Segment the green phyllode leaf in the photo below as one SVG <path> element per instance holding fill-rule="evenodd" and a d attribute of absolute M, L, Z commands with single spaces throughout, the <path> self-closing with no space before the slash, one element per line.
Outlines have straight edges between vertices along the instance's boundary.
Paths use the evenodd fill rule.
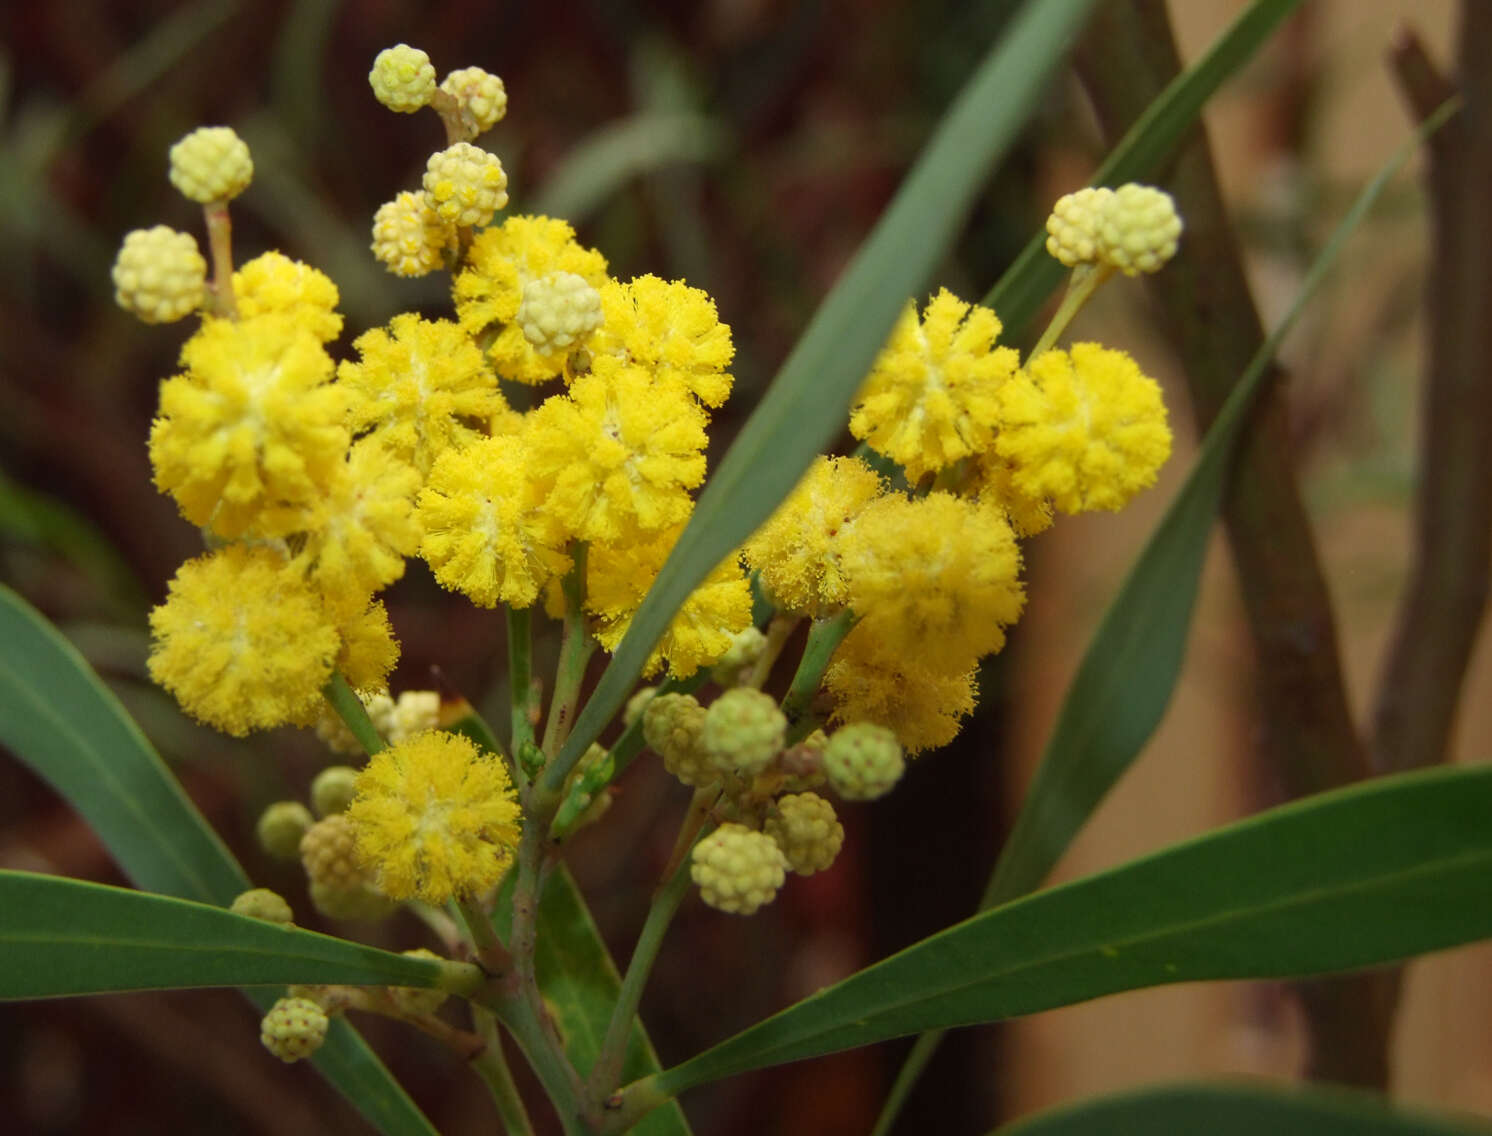
<path fill-rule="evenodd" d="M 812 461 L 843 428 L 847 408 L 903 305 L 925 282 L 957 234 L 984 178 L 1019 132 L 1051 72 L 1088 13 L 1093 0 L 1028 0 L 947 113 L 885 214 L 822 305 L 701 494 L 693 515 L 578 719 L 566 745 L 546 776 L 545 789 L 553 792 L 588 745 L 622 705 L 653 646 L 691 590 L 767 518 Z"/>
<path fill-rule="evenodd" d="M 999 1128 L 992 1136 L 1110 1136 L 1114 1133 L 1206 1133 L 1210 1136 L 1377 1136 L 1489 1136 L 1492 1125 L 1390 1108 L 1382 1098 L 1340 1089 L 1258 1083 L 1172 1085 L 1092 1099 L 1051 1109 Z"/>
<path fill-rule="evenodd" d="M 215 906 L 57 876 L 0 869 L 0 908 L 9 913 L 0 931 L 0 948 L 5 964 L 0 970 L 0 1001 L 138 990 L 257 985 L 321 984 L 435 986 L 450 989 L 450 978 L 459 973 L 472 989 L 482 982 L 481 970 L 469 964 L 447 964 L 393 953 L 311 931 L 239 915 Z"/>
<path fill-rule="evenodd" d="M 16 593 L 0 584 L 0 742 L 66 798 L 98 834 L 130 879 L 140 888 L 225 907 L 250 884 L 246 876 L 115 697 L 68 642 Z M 436 1136 L 434 1128 L 351 1025 L 337 1017 L 312 1062 L 374 1126 L 389 1136 Z M 269 1009 L 275 995 L 262 991 L 245 991 L 262 1012 Z M 11 969 L 8 951 L 0 952 L 0 969 Z"/>
<path fill-rule="evenodd" d="M 1492 766 L 1435 770 L 1373 781 L 1289 804 L 1114 869 L 1007 904 L 939 933 L 721 1043 L 658 1077 L 654 1087 L 670 1096 L 705 1081 L 931 1029 L 995 1021 L 1133 989 L 1191 981 L 1304 976 L 1374 966 L 1492 936 L 1492 905 L 1487 902 L 1492 873 Z"/>

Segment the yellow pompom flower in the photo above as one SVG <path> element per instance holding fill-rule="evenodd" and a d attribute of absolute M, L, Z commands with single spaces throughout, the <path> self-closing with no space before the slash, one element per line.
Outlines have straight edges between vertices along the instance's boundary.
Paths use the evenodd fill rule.
<path fill-rule="evenodd" d="M 1011 466 L 1010 480 L 1016 490 L 1029 498 L 1045 498 L 1063 513 L 1119 509 L 1140 490 L 1154 484 L 1159 468 L 1170 455 L 1171 437 L 1160 389 L 1126 353 L 1082 342 L 1069 351 L 1051 350 L 1036 357 L 1001 393 L 1002 426 L 995 446 L 999 456 Z"/>
<path fill-rule="evenodd" d="M 644 275 L 624 284 L 608 279 L 601 289 L 602 323 L 588 346 L 593 354 L 612 354 L 643 367 L 661 381 L 682 383 L 705 407 L 719 408 L 729 396 L 734 377 L 727 371 L 734 354 L 730 328 L 719 321 L 716 306 L 708 294 L 681 281 L 666 282 L 656 276 Z"/>
<path fill-rule="evenodd" d="M 391 451 L 426 475 L 440 451 L 479 437 L 478 427 L 507 406 L 478 349 L 456 324 L 445 320 L 431 321 L 409 312 L 395 316 L 388 327 L 368 330 L 353 343 L 361 361 L 343 361 L 338 368 L 338 379 L 353 392 L 352 424 L 356 432 L 371 429 Z"/>
<path fill-rule="evenodd" d="M 285 535 L 301 526 L 303 507 L 320 495 L 346 453 L 349 437 L 346 426 L 347 394 L 332 381 L 332 361 L 314 335 L 288 314 L 274 313 L 237 321 L 208 319 L 183 347 L 182 361 L 187 371 L 162 383 L 159 409 L 149 439 L 156 486 L 174 496 L 185 518 L 228 538 L 252 531 L 260 535 Z"/>
<path fill-rule="evenodd" d="M 399 658 L 400 646 L 393 633 L 385 605 L 380 600 L 342 597 L 336 602 L 328 602 L 329 609 L 339 612 L 338 631 L 341 638 L 341 648 L 337 656 L 336 667 L 353 689 L 359 691 L 380 691 L 387 688 L 387 680 Z M 299 725 L 314 726 L 315 716 L 309 721 L 298 721 Z"/>
<path fill-rule="evenodd" d="M 946 657 L 969 662 L 1004 646 L 1004 627 L 1020 617 L 1025 593 L 1019 580 L 1020 556 L 1014 535 L 1002 512 L 939 491 L 920 499 L 891 494 L 868 505 L 848 529 L 841 544 L 841 564 L 848 587 L 849 604 L 868 634 L 878 637 L 888 650 L 917 657 L 934 648 Z"/>
<path fill-rule="evenodd" d="M 1002 509 L 1017 536 L 1025 538 L 1046 530 L 1053 523 L 1054 513 L 1050 500 L 1024 492 L 1012 481 L 1013 468 L 992 449 L 975 458 L 971 472 L 971 481 L 963 492 L 986 504 Z"/>
<path fill-rule="evenodd" d="M 300 571 L 274 549 L 233 544 L 183 564 L 170 584 L 167 600 L 151 612 L 152 649 L 148 665 L 153 680 L 167 689 L 193 718 L 239 737 L 250 731 L 314 719 L 321 700 L 321 690 L 331 674 L 339 643 L 338 632 L 317 594 Z"/>
<path fill-rule="evenodd" d="M 268 313 L 281 313 L 291 317 L 325 343 L 336 339 L 341 332 L 344 318 L 335 310 L 339 301 L 338 289 L 330 278 L 315 268 L 294 260 L 277 251 L 269 251 L 246 263 L 234 273 L 233 284 L 238 315 L 241 320 Z"/>
<path fill-rule="evenodd" d="M 380 892 L 396 900 L 419 899 L 438 906 L 451 899 L 476 897 L 497 885 L 510 864 L 520 836 L 520 812 L 506 767 L 500 759 L 483 754 L 468 737 L 446 732 L 428 730 L 374 755 L 357 777 L 356 795 L 345 814 L 354 829 L 357 856 L 373 874 Z"/>
<path fill-rule="evenodd" d="M 1011 348 L 995 346 L 1001 331 L 1000 321 L 990 309 L 968 304 L 944 289 L 928 304 L 920 321 L 912 304 L 904 310 L 866 380 L 851 411 L 850 432 L 904 467 L 912 483 L 990 447 L 999 418 L 998 392 L 1019 368 L 1019 356 Z"/>
<path fill-rule="evenodd" d="M 705 414 L 681 386 L 655 382 L 645 371 L 611 356 L 597 358 L 592 373 L 576 378 L 566 396 L 552 396 L 530 415 L 531 469 L 534 476 L 552 484 L 548 505 L 556 519 L 583 541 L 614 541 L 631 526 L 652 533 L 684 520 L 693 505 L 687 491 L 702 482 L 706 466 Z"/>
<path fill-rule="evenodd" d="M 835 723 L 870 722 L 891 729 L 909 755 L 946 745 L 957 735 L 961 720 L 973 711 L 975 704 L 975 668 L 971 659 L 963 662 L 941 657 L 926 659 L 889 648 L 877 638 L 874 630 L 858 626 L 843 640 L 824 676 L 824 688 L 834 701 L 832 719 Z"/>
<path fill-rule="evenodd" d="M 752 602 L 749 583 L 735 554 L 723 560 L 685 600 L 644 666 L 644 673 L 651 676 L 667 663 L 672 676 L 682 678 L 719 661 L 731 648 L 737 635 L 751 625 Z M 587 564 L 586 609 L 597 618 L 592 632 L 607 651 L 615 651 L 682 530 L 682 524 L 661 535 L 630 534 L 613 544 L 595 544 L 590 548 Z"/>
<path fill-rule="evenodd" d="M 376 259 L 394 274 L 407 277 L 423 276 L 442 266 L 446 249 L 455 240 L 455 227 L 442 220 L 422 194 L 404 191 L 375 211 L 371 249 Z"/>
<path fill-rule="evenodd" d="M 425 534 L 419 550 L 441 585 L 467 595 L 477 605 L 490 608 L 501 602 L 520 609 L 532 605 L 543 586 L 568 571 L 572 562 L 563 550 L 569 535 L 557 527 L 545 509 L 543 487 L 530 475 L 527 444 L 521 435 L 478 440 L 460 449 L 447 450 L 433 466 L 426 487 L 420 495 L 418 519 Z"/>
<path fill-rule="evenodd" d="M 815 618 L 844 606 L 847 598 L 846 584 L 839 562 L 838 544 L 841 532 L 884 489 L 881 477 L 855 457 L 819 457 L 773 515 L 745 544 L 742 551 L 748 567 L 759 573 L 762 585 L 781 609 Z"/>
<path fill-rule="evenodd" d="M 309 566 L 313 581 L 327 595 L 372 594 L 402 577 L 406 558 L 417 552 L 422 531 L 414 514 L 414 502 L 422 483 L 416 468 L 392 455 L 376 434 L 354 442 L 345 460 L 330 480 L 323 498 L 313 506 L 300 559 Z"/>
<path fill-rule="evenodd" d="M 579 245 L 568 222 L 541 216 L 514 216 L 477 234 L 468 253 L 467 268 L 457 276 L 453 290 L 459 324 L 473 337 L 491 337 L 488 356 L 503 379 L 535 384 L 561 375 L 569 348 L 547 353 L 536 348 L 517 319 L 527 285 L 562 272 L 577 276 L 591 287 L 599 289 L 606 280 L 607 260 L 598 252 Z"/>

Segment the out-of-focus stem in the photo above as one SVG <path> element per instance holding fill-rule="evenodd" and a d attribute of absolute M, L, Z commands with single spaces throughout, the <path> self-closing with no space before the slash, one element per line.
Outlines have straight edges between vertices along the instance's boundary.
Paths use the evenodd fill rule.
<path fill-rule="evenodd" d="M 233 283 L 232 230 L 227 201 L 204 204 L 204 217 L 209 239 L 210 256 L 213 268 L 213 278 L 211 287 L 213 313 L 221 318 L 238 319 Z"/>
<path fill-rule="evenodd" d="M 854 625 L 855 615 L 846 609 L 833 616 L 814 620 L 797 670 L 782 703 L 782 709 L 789 722 L 786 743 L 791 746 L 812 731 L 817 721 L 809 712 L 825 671 L 836 649 Z"/>
<path fill-rule="evenodd" d="M 360 699 L 351 689 L 340 671 L 334 673 L 321 693 L 370 757 L 384 748 L 384 743 Z"/>
<path fill-rule="evenodd" d="M 484 1007 L 472 1006 L 472 1013 L 477 1032 L 485 1043 L 484 1049 L 470 1060 L 470 1064 L 473 1070 L 487 1085 L 499 1114 L 506 1136 L 533 1136 L 533 1128 L 504 1055 L 495 1016 Z"/>
<path fill-rule="evenodd" d="M 511 752 L 516 756 L 523 745 L 534 741 L 532 703 L 533 699 L 531 619 L 529 610 L 509 607 L 507 611 L 507 637 L 511 710 L 510 719 L 510 734 Z"/>
<path fill-rule="evenodd" d="M 583 607 L 586 564 L 586 546 L 582 544 L 577 547 L 574 566 L 563 583 L 566 606 L 559 659 L 557 665 L 554 689 L 541 748 L 551 761 L 567 739 L 574 720 L 586 667 L 598 644 L 587 630 Z"/>

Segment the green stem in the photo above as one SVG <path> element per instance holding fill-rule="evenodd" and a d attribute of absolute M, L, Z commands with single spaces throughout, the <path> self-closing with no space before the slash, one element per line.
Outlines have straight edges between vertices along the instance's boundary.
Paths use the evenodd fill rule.
<path fill-rule="evenodd" d="M 334 672 L 322 692 L 323 696 L 339 716 L 368 755 L 372 756 L 386 747 L 361 701 L 349 686 L 341 672 Z"/>
<path fill-rule="evenodd" d="M 759 690 L 763 686 L 792 633 L 799 623 L 800 617 L 787 613 L 776 613 L 769 623 L 765 635 L 766 640 L 762 654 L 744 680 L 742 685 Z"/>
<path fill-rule="evenodd" d="M 488 1010 L 474 1005 L 472 1011 L 476 1031 L 486 1044 L 484 1050 L 469 1062 L 472 1069 L 487 1085 L 499 1114 L 506 1136 L 533 1136 L 534 1130 L 504 1055 L 495 1016 Z"/>
<path fill-rule="evenodd" d="M 588 1136 L 589 1128 L 582 1120 L 583 1089 L 579 1076 L 566 1056 L 544 1008 L 536 986 L 530 985 L 527 991 L 501 1000 L 494 1009 L 521 1049 L 555 1109 L 567 1136 Z"/>
<path fill-rule="evenodd" d="M 234 319 L 238 317 L 233 281 L 233 264 L 231 246 L 231 221 L 226 200 L 204 205 L 204 216 L 209 239 L 210 254 L 213 266 L 213 279 L 211 287 L 213 313 L 221 318 Z"/>
<path fill-rule="evenodd" d="M 628 1041 L 643 991 L 669 925 L 691 883 L 688 858 L 683 856 L 672 875 L 655 894 L 619 990 L 618 998 L 587 1084 L 591 1100 L 599 1105 L 610 1095 L 619 1078 Z"/>
<path fill-rule="evenodd" d="M 531 627 L 530 609 L 517 609 L 509 607 L 507 611 L 507 623 L 509 678 L 511 709 L 511 752 L 517 756 L 523 745 L 534 742 L 532 705 L 533 699 Z"/>
<path fill-rule="evenodd" d="M 1028 362 L 1052 347 L 1084 304 L 1113 273 L 1113 268 L 1107 264 L 1095 265 L 1083 264 L 1074 269 L 1066 292 L 1057 312 L 1038 342 L 1027 356 Z"/>
<path fill-rule="evenodd" d="M 574 565 L 562 584 L 566 605 L 560 654 L 557 666 L 553 693 L 541 748 L 551 761 L 567 739 L 573 724 L 586 667 L 597 646 L 586 627 L 583 605 L 586 564 L 586 545 L 577 546 Z M 565 769 L 552 787 L 556 791 L 571 770 Z M 544 782 L 546 788 L 550 788 L 551 777 L 546 775 Z"/>
<path fill-rule="evenodd" d="M 606 1136 L 628 1132 L 646 1115 L 671 1100 L 673 1095 L 660 1091 L 657 1086 L 657 1074 L 652 1074 L 628 1085 L 609 1101 L 602 1118 L 601 1132 Z"/>
<path fill-rule="evenodd" d="M 457 901 L 456 906 L 475 951 L 476 958 L 490 974 L 502 974 L 512 968 L 513 960 L 508 949 L 504 947 L 498 938 L 487 913 L 472 900 Z"/>
<path fill-rule="evenodd" d="M 833 653 L 855 624 L 856 617 L 848 608 L 833 616 L 814 620 L 798 668 L 782 703 L 782 709 L 789 722 L 787 744 L 794 744 L 813 729 L 818 720 L 809 712 Z"/>

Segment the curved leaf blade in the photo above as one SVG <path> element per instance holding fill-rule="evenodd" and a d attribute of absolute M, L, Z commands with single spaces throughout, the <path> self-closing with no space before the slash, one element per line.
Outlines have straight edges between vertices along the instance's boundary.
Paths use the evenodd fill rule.
<path fill-rule="evenodd" d="M 1392 1108 L 1383 1098 L 1338 1089 L 1264 1084 L 1182 1084 L 1090 1099 L 1048 1110 L 997 1129 L 991 1136 L 1108 1136 L 1116 1132 L 1206 1133 L 1210 1136 L 1359 1136 L 1489 1136 L 1492 1125 Z"/>
<path fill-rule="evenodd" d="M 128 877 L 140 888 L 226 907 L 250 881 L 114 696 L 71 645 L 16 593 L 0 584 L 0 741 L 75 807 L 105 843 Z M 436 1136 L 435 1129 L 352 1026 L 336 1018 L 312 1063 L 372 1125 L 390 1136 Z M 245 992 L 264 1011 L 273 999 L 260 991 Z"/>
<path fill-rule="evenodd" d="M 985 176 L 1017 134 L 1046 79 L 1089 11 L 1093 0 L 1028 0 L 948 112 L 884 215 L 822 305 L 701 494 L 694 513 L 575 724 L 566 746 L 545 775 L 545 791 L 556 792 L 569 769 L 620 707 L 653 647 L 688 593 L 769 515 L 812 461 L 842 429 L 847 408 L 901 308 L 927 278 L 955 236 Z"/>
<path fill-rule="evenodd" d="M 662 1073 L 655 1086 L 668 1095 L 716 1078 L 931 1029 L 994 1021 L 1144 987 L 1202 980 L 1293 977 L 1367 967 L 1492 936 L 1492 825 L 1492 766 L 1435 770 L 1379 780 L 1295 802 L 1114 869 L 988 911 L 925 940 Z"/>
<path fill-rule="evenodd" d="M 306 983 L 419 986 L 441 986 L 445 968 L 437 962 L 397 954 L 299 928 L 270 923 L 208 905 L 63 877 L 0 869 L 0 909 L 8 913 L 0 932 L 0 1000 L 31 999 L 135 990 Z M 474 984 L 481 978 L 474 966 L 470 976 Z"/>

